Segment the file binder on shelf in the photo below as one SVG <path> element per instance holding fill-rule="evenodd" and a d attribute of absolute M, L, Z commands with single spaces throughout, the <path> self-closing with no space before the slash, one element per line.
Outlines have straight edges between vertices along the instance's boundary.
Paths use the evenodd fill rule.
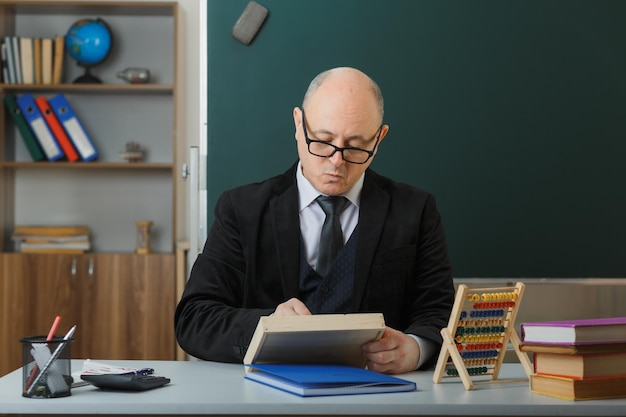
<path fill-rule="evenodd" d="M 24 142 L 33 161 L 39 161 L 46 160 L 46 157 L 41 148 L 36 138 L 30 128 L 28 123 L 22 113 L 21 110 L 17 104 L 15 95 L 7 94 L 4 99 L 5 101 L 6 107 L 19 132 L 22 137 Z"/>
<path fill-rule="evenodd" d="M 47 100 L 44 96 L 39 96 L 35 101 L 53 135 L 65 154 L 69 162 L 74 162 L 80 159 L 80 158 L 71 141 L 49 104 Z"/>
<path fill-rule="evenodd" d="M 99 154 L 90 138 L 75 114 L 72 108 L 66 98 L 63 94 L 58 94 L 48 100 L 48 102 L 67 133 L 78 152 L 84 161 L 90 161 L 97 158 Z"/>
<path fill-rule="evenodd" d="M 30 93 L 26 93 L 17 98 L 17 103 L 35 135 L 40 145 L 47 157 L 49 161 L 55 161 L 61 159 L 64 155 L 64 154 L 45 121 L 42 114 L 37 106 L 33 97 Z"/>

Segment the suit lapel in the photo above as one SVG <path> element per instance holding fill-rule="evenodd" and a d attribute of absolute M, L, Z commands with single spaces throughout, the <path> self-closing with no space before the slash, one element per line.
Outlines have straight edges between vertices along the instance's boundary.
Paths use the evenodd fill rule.
<path fill-rule="evenodd" d="M 293 179 L 286 179 L 292 183 L 281 193 L 276 195 L 270 202 L 270 214 L 272 223 L 273 237 L 277 251 L 276 255 L 281 274 L 281 279 L 285 295 L 287 298 L 298 297 L 300 257 L 300 232 L 298 194 L 294 171 L 290 170 L 287 174 Z"/>
<path fill-rule="evenodd" d="M 384 225 L 389 203 L 389 195 L 382 189 L 378 185 L 372 177 L 374 175 L 368 170 L 365 177 L 361 196 L 358 227 L 358 236 L 355 271 L 355 278 L 354 291 L 352 305 L 353 311 L 358 311 L 362 301 L 373 260 Z"/>

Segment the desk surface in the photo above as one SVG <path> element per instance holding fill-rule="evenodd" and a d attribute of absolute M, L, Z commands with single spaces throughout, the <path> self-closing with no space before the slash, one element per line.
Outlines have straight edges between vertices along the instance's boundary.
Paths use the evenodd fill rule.
<path fill-rule="evenodd" d="M 417 382 L 418 391 L 414 392 L 303 398 L 244 379 L 243 365 L 208 362 L 130 361 L 101 361 L 112 365 L 154 368 L 157 374 L 171 378 L 172 382 L 164 387 L 144 392 L 121 392 L 103 391 L 92 386 L 73 388 L 71 397 L 51 399 L 29 399 L 21 396 L 22 372 L 18 370 L 0 378 L 0 414 L 34 414 L 83 415 L 95 414 L 118 415 L 143 414 L 162 415 L 351 415 L 490 416 L 512 415 L 523 416 L 626 416 L 626 398 L 618 399 L 586 401 L 568 401 L 531 393 L 527 382 L 513 379 L 526 377 L 520 364 L 504 364 L 500 373 L 501 381 L 487 384 L 477 384 L 468 392 L 458 378 L 446 378 L 440 385 L 432 382 L 432 372 L 412 372 L 401 377 Z M 73 372 L 82 369 L 83 360 L 73 360 L 72 367 Z"/>

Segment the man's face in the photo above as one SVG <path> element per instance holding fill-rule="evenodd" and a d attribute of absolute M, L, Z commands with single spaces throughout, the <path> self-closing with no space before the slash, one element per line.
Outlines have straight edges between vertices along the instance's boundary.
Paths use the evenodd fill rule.
<path fill-rule="evenodd" d="M 382 141 L 388 129 L 387 125 L 381 128 L 379 118 L 373 106 L 346 106 L 341 103 L 326 103 L 319 105 L 308 105 L 304 121 L 306 125 L 306 132 L 309 139 L 327 142 L 339 148 L 358 148 L 370 151 L 377 151 L 376 140 Z M 296 127 L 296 137 L 299 157 L 302 164 L 303 174 L 319 192 L 330 195 L 339 195 L 344 193 L 352 187 L 372 162 L 373 156 L 365 164 L 355 164 L 346 162 L 339 151 L 335 152 L 331 157 L 321 157 L 311 154 L 308 149 L 302 124 L 303 118 L 301 109 L 294 108 L 294 123 Z M 311 104 L 316 104 L 313 99 Z"/>

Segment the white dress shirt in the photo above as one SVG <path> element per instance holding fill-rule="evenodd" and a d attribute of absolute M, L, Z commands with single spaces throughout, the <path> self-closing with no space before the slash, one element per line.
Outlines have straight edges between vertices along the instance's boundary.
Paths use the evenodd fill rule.
<path fill-rule="evenodd" d="M 299 214 L 301 233 L 304 244 L 305 257 L 310 266 L 316 270 L 321 231 L 325 217 L 323 210 L 316 201 L 317 197 L 324 194 L 319 192 L 302 174 L 301 162 L 299 162 L 296 172 L 297 185 L 299 193 Z M 365 173 L 363 173 L 354 186 L 343 195 L 351 202 L 340 215 L 340 220 L 344 236 L 344 245 L 349 239 L 358 224 L 361 192 L 363 185 Z M 408 334 L 416 340 L 420 348 L 420 356 L 416 370 L 435 352 L 436 348 L 433 342 L 414 335 Z"/>

